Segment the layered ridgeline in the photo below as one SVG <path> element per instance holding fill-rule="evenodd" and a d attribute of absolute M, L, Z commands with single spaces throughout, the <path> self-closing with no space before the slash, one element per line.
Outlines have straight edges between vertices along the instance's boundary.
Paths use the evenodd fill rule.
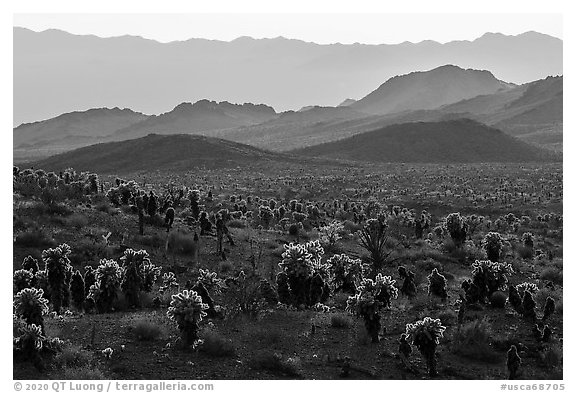
<path fill-rule="evenodd" d="M 293 151 L 292 153 L 300 155 L 357 161 L 378 162 L 427 163 L 477 163 L 557 161 L 561 158 L 554 153 L 528 144 L 506 134 L 501 131 L 469 119 L 460 119 L 440 122 L 418 122 L 393 125 L 377 130 L 364 133 L 338 141 L 327 143 Z"/>
<path fill-rule="evenodd" d="M 351 104 L 350 107 L 359 111 L 371 114 L 382 115 L 401 112 L 418 110 L 435 109 L 443 105 L 449 104 L 480 95 L 491 94 L 501 91 L 505 91 L 513 87 L 514 85 L 496 79 L 491 72 L 482 70 L 465 69 L 452 65 L 446 65 L 426 72 L 416 72 L 391 78 L 365 97 Z"/>
<path fill-rule="evenodd" d="M 254 147 L 220 139 L 196 135 L 163 135 L 151 134 L 145 137 L 126 141 L 102 143 L 81 148 L 32 163 L 30 165 L 52 171 L 60 171 L 70 167 L 80 171 L 91 171 L 104 174 L 113 173 L 129 173 L 141 171 L 167 170 L 182 171 L 199 167 L 213 168 L 243 166 L 263 162 L 297 162 L 302 160 L 287 155 L 265 151 Z"/>
<path fill-rule="evenodd" d="M 415 71 L 429 70 L 445 64 L 452 64 L 465 68 L 490 70 L 498 79 L 519 84 L 562 73 L 562 40 L 542 34 L 530 32 L 514 36 L 488 33 L 472 41 L 456 41 L 443 44 L 431 41 L 385 45 L 342 44 L 324 45 L 282 38 L 268 39 L 241 38 L 228 42 L 200 39 L 166 43 L 130 36 L 107 38 L 75 35 L 55 30 L 40 32 L 14 27 L 14 125 L 49 118 L 75 110 L 109 106 L 127 107 L 143 113 L 157 114 L 169 111 L 177 102 L 194 101 L 206 98 L 236 102 L 264 102 L 279 111 L 294 110 L 310 105 L 334 106 L 348 98 L 358 99 L 365 96 L 389 78 Z"/>
<path fill-rule="evenodd" d="M 440 108 L 445 113 L 456 113 L 463 117 L 473 118 L 495 127 L 529 142 L 555 150 L 561 150 L 563 138 L 563 76 L 556 76 L 532 82 L 507 90 L 488 95 L 483 95 Z"/>
<path fill-rule="evenodd" d="M 57 152 L 91 144 L 97 142 L 100 138 L 110 135 L 120 129 L 130 126 L 146 119 L 149 116 L 127 109 L 109 108 L 100 108 L 63 114 L 54 118 L 38 122 L 21 125 L 13 129 L 13 147 L 15 156 L 24 155 L 37 151 L 46 154 L 52 152 Z"/>
<path fill-rule="evenodd" d="M 454 114 L 438 110 L 444 105 L 453 103 L 469 98 L 513 90 L 515 85 L 500 81 L 487 71 L 464 69 L 451 65 L 446 65 L 424 72 L 416 72 L 391 78 L 365 97 L 357 101 L 347 100 L 337 107 L 306 107 L 295 113 L 288 112 L 273 120 L 264 123 L 218 133 L 219 137 L 276 151 L 285 151 L 311 145 L 333 141 L 393 124 L 416 121 L 436 121 L 454 117 L 465 117 L 470 114 Z"/>
<path fill-rule="evenodd" d="M 563 94 L 562 77 L 552 77 L 517 86 L 497 81 L 490 73 L 472 70 L 464 70 L 451 65 L 419 74 L 415 80 L 413 74 L 394 78 L 394 84 L 386 82 L 375 93 L 380 97 L 385 96 L 389 98 L 381 102 L 382 106 L 374 106 L 374 111 L 386 112 L 391 106 L 390 101 L 404 106 L 413 105 L 411 110 L 381 115 L 371 115 L 360 111 L 356 105 L 365 99 L 336 108 L 324 107 L 313 107 L 295 114 L 284 114 L 278 118 L 261 124 L 217 133 L 220 137 L 276 151 L 285 151 L 333 141 L 396 124 L 415 122 L 432 122 L 463 118 L 470 118 L 499 129 L 535 145 L 553 150 L 562 150 L 562 100 Z M 461 97 L 469 95 L 475 97 L 444 105 L 448 93 L 441 100 L 442 92 L 451 91 L 450 100 L 456 99 L 455 91 Z M 407 93 L 397 95 L 393 94 L 399 86 L 405 86 L 399 90 Z M 429 100 L 421 97 L 434 97 L 438 91 L 439 100 Z M 490 94 L 481 94 L 480 91 L 497 91 Z M 425 101 L 427 109 L 419 109 Z M 465 83 L 468 87 L 461 89 Z M 485 82 L 477 83 L 478 79 Z"/>
<path fill-rule="evenodd" d="M 234 104 L 224 101 L 219 103 L 207 100 L 201 100 L 195 103 L 183 103 L 175 107 L 172 111 L 156 116 L 151 116 L 146 120 L 117 131 L 109 138 L 113 140 L 123 140 L 141 137 L 151 133 L 162 134 L 179 134 L 183 133 L 196 134 L 205 134 L 210 131 L 233 128 L 261 123 L 277 117 L 275 110 L 271 107 L 263 104 L 255 105 L 251 103 L 239 104 Z"/>
<path fill-rule="evenodd" d="M 217 102 L 202 100 L 195 103 L 182 103 L 169 112 L 156 116 L 145 115 L 128 110 L 110 109 L 97 109 L 61 115 L 56 118 L 16 127 L 13 131 L 15 157 L 23 157 L 46 156 L 101 142 L 116 141 L 138 138 L 152 133 L 165 134 L 195 133 L 202 134 L 212 130 L 217 130 L 259 123 L 277 117 L 275 110 L 268 106 L 248 103 L 240 105 L 227 102 Z"/>

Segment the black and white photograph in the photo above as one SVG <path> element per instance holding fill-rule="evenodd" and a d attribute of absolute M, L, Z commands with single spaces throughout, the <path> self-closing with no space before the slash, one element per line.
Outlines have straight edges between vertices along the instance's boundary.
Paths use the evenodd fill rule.
<path fill-rule="evenodd" d="M 571 391 L 564 365 L 564 342 L 563 161 L 572 147 L 563 143 L 564 16 L 561 11 L 464 13 L 407 11 L 325 12 L 196 12 L 192 4 L 185 12 L 66 12 L 13 12 L 10 42 L 12 46 L 12 88 L 5 86 L 11 99 L 12 149 L 12 249 L 12 278 L 13 346 L 10 390 L 127 391 L 122 381 L 158 381 L 154 391 L 217 390 L 221 380 L 357 380 L 358 385 L 326 385 L 326 389 L 407 389 L 453 389 L 474 389 L 475 381 L 493 381 L 483 391 L 530 390 Z M 235 391 L 245 385 L 222 385 L 221 390 Z M 382 380 L 382 385 L 361 385 L 369 380 Z M 280 385 L 256 385 L 265 392 Z"/>

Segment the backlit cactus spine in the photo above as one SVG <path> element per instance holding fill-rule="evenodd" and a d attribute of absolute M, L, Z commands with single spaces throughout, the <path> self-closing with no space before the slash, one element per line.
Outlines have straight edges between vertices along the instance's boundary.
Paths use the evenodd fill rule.
<path fill-rule="evenodd" d="M 208 305 L 202 303 L 202 299 L 195 291 L 184 290 L 181 292 L 172 296 L 172 299 L 167 314 L 168 318 L 176 323 L 181 333 L 182 342 L 186 346 L 193 345 L 198 339 L 199 324 L 207 314 L 204 310 L 208 309 Z"/>

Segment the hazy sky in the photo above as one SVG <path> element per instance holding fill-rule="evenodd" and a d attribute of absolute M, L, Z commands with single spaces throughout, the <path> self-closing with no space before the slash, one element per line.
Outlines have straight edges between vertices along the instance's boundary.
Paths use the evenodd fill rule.
<path fill-rule="evenodd" d="M 562 14 L 347 14 L 243 14 L 14 14 L 14 25 L 25 27 L 38 31 L 54 28 L 77 34 L 92 34 L 103 37 L 126 35 L 136 35 L 164 42 L 194 38 L 205 38 L 229 41 L 242 36 L 250 36 L 256 38 L 270 38 L 281 36 L 325 44 L 334 42 L 349 43 L 357 42 L 371 44 L 389 43 L 393 44 L 408 41 L 434 40 L 442 43 L 454 40 L 472 40 L 487 32 L 496 32 L 513 35 L 533 30 L 563 39 Z"/>

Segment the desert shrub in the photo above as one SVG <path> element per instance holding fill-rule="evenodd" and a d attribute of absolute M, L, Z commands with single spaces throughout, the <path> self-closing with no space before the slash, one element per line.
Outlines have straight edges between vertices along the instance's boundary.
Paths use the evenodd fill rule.
<path fill-rule="evenodd" d="M 140 244 L 147 246 L 159 248 L 165 246 L 165 240 L 160 234 L 156 233 L 153 234 L 140 236 L 136 238 L 136 241 Z"/>
<path fill-rule="evenodd" d="M 415 267 L 419 270 L 423 272 L 430 272 L 435 269 L 439 271 L 440 271 L 444 268 L 443 267 L 442 263 L 438 262 L 438 261 L 431 258 L 427 258 L 425 259 L 421 259 L 416 261 L 415 263 Z"/>
<path fill-rule="evenodd" d="M 247 227 L 247 223 L 245 219 L 231 219 L 227 224 L 228 227 L 231 228 L 245 228 Z"/>
<path fill-rule="evenodd" d="M 230 357 L 235 355 L 235 348 L 232 342 L 213 331 L 204 332 L 201 345 L 199 347 L 200 352 L 208 355 L 214 357 Z"/>
<path fill-rule="evenodd" d="M 341 313 L 336 313 L 338 314 L 332 314 L 330 319 L 330 323 L 331 327 L 336 328 L 347 329 L 351 327 L 352 325 L 352 321 L 346 315 Z"/>
<path fill-rule="evenodd" d="M 325 226 L 319 227 L 320 236 L 320 240 L 324 246 L 328 248 L 332 248 L 336 245 L 337 241 L 341 239 L 340 233 L 344 231 L 344 226 L 341 222 L 334 220 L 329 224 Z"/>
<path fill-rule="evenodd" d="M 554 284 L 561 285 L 563 284 L 563 273 L 561 270 L 554 267 L 548 267 L 543 270 L 540 274 L 540 279 L 544 281 L 550 281 L 554 283 Z"/>
<path fill-rule="evenodd" d="M 141 317 L 133 321 L 131 325 L 133 334 L 138 341 L 153 341 L 158 339 L 162 337 L 165 333 L 164 326 L 149 318 L 145 318 Z"/>
<path fill-rule="evenodd" d="M 225 274 L 232 271 L 234 268 L 234 266 L 232 262 L 228 261 L 220 261 L 218 265 L 218 269 L 221 274 Z"/>
<path fill-rule="evenodd" d="M 482 319 L 463 324 L 454 334 L 452 344 L 453 352 L 461 356 L 477 360 L 489 362 L 495 361 L 498 359 L 499 355 L 495 352 L 490 343 L 491 327 L 489 323 L 486 319 Z"/>
<path fill-rule="evenodd" d="M 456 324 L 458 320 L 458 316 L 456 312 L 452 310 L 448 309 L 438 313 L 437 316 L 442 322 L 443 324 L 447 326 L 451 326 Z"/>
<path fill-rule="evenodd" d="M 281 354 L 266 351 L 262 351 L 254 355 L 250 363 L 253 368 L 260 369 L 286 376 L 293 377 L 299 377 L 302 373 L 302 369 L 301 362 L 298 358 L 286 357 Z"/>
<path fill-rule="evenodd" d="M 87 217 L 83 215 L 79 214 L 73 214 L 67 218 L 66 221 L 66 226 L 70 228 L 79 229 L 81 229 L 87 226 L 88 226 L 89 222 Z"/>
<path fill-rule="evenodd" d="M 53 360 L 53 365 L 56 369 L 73 368 L 80 368 L 87 367 L 91 365 L 93 361 L 93 357 L 92 353 L 83 349 L 78 345 L 65 345 L 60 352 L 56 354 Z"/>
<path fill-rule="evenodd" d="M 58 379 L 69 380 L 103 380 L 107 378 L 102 371 L 95 366 L 87 366 L 75 368 L 64 367 L 61 371 L 57 373 Z"/>
<path fill-rule="evenodd" d="M 194 241 L 193 233 L 186 233 L 178 231 L 171 231 L 168 237 L 168 248 L 172 250 L 176 253 L 182 255 L 194 255 L 198 247 L 198 243 Z"/>
<path fill-rule="evenodd" d="M 491 294 L 489 300 L 492 307 L 497 308 L 503 309 L 506 305 L 507 297 L 506 293 L 505 293 L 501 291 L 495 291 L 495 292 Z"/>
<path fill-rule="evenodd" d="M 365 225 L 359 233 L 359 240 L 360 244 L 369 254 L 368 259 L 372 266 L 372 273 L 374 277 L 382 268 L 391 252 L 387 250 L 386 246 L 388 241 L 387 230 L 387 224 L 381 220 L 373 219 L 367 220 Z"/>
<path fill-rule="evenodd" d="M 37 248 L 47 247 L 51 247 L 55 245 L 55 241 L 49 237 L 45 230 L 37 228 L 18 234 L 15 239 L 15 245 L 22 247 Z"/>
<path fill-rule="evenodd" d="M 172 296 L 172 300 L 168 309 L 167 314 L 168 318 L 176 323 L 181 333 L 181 338 L 184 346 L 195 345 L 198 338 L 199 324 L 206 315 L 205 311 L 209 305 L 203 304 L 200 296 L 194 291 L 183 290 L 182 292 Z"/>
<path fill-rule="evenodd" d="M 269 347 L 274 346 L 288 342 L 290 338 L 288 336 L 284 330 L 276 329 L 271 329 L 259 324 L 250 329 L 250 335 L 253 337 L 254 341 L 263 347 Z"/>

